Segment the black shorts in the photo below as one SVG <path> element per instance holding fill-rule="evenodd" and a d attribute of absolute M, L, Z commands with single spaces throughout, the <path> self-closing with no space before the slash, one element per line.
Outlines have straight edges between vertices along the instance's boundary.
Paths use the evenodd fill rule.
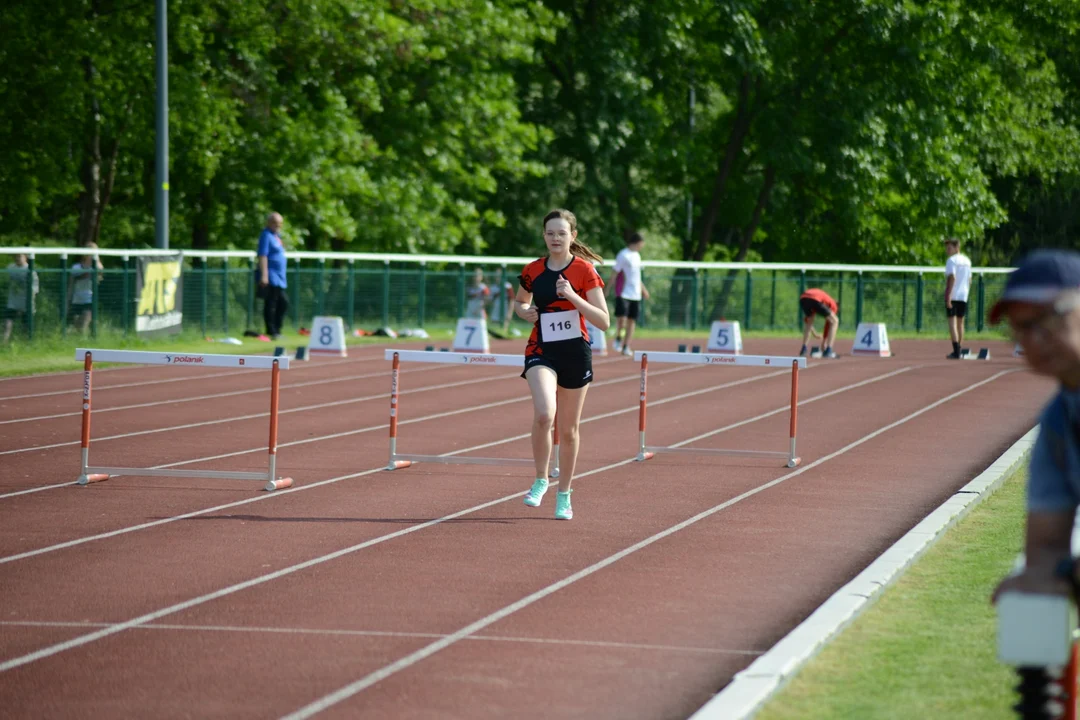
<path fill-rule="evenodd" d="M 92 312 L 92 303 L 88 303 L 84 304 L 71 304 L 71 314 L 74 315 L 79 314 L 85 312 Z"/>
<path fill-rule="evenodd" d="M 801 310 L 804 316 L 808 318 L 816 314 L 820 315 L 827 318 L 832 312 L 829 308 L 822 303 L 811 298 L 804 297 L 799 300 Z"/>
<path fill-rule="evenodd" d="M 576 339 L 546 344 L 542 349 L 542 354 L 526 354 L 525 365 L 521 378 L 525 378 L 528 370 L 537 366 L 544 366 L 552 369 L 556 374 L 558 386 L 567 389 L 575 389 L 583 387 L 593 380 L 592 365 L 592 349 L 586 340 Z"/>
<path fill-rule="evenodd" d="M 952 308 L 946 307 L 946 316 L 949 317 L 965 318 L 967 311 L 967 301 L 959 301 L 953 300 L 951 304 Z"/>
<path fill-rule="evenodd" d="M 10 308 L 6 308 L 3 316 L 5 320 L 6 319 L 15 320 L 20 319 L 25 316 L 25 311 L 17 309 Z"/>
<path fill-rule="evenodd" d="M 629 300 L 617 296 L 615 303 L 615 317 L 625 317 L 635 321 L 638 319 L 640 310 L 640 300 Z"/>

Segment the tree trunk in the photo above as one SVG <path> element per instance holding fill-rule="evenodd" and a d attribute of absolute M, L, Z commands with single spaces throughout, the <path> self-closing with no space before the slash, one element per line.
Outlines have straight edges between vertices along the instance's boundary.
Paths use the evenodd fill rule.
<path fill-rule="evenodd" d="M 80 175 L 83 188 L 78 201 L 79 213 L 76 240 L 77 246 L 84 246 L 95 239 L 95 230 L 99 224 L 99 216 L 101 205 L 101 160 L 100 137 L 100 112 L 99 101 L 93 88 L 96 71 L 92 60 L 88 57 L 83 59 L 85 80 L 90 88 L 90 115 L 85 137 L 84 154 Z"/>
<path fill-rule="evenodd" d="M 751 117 L 750 108 L 750 89 L 751 79 L 748 73 L 744 73 L 740 81 L 738 105 L 728 141 L 717 172 L 711 197 L 703 215 L 702 225 L 693 257 L 696 262 L 704 259 L 719 210 L 726 191 L 726 186 L 737 158 L 742 149 L 749 131 Z"/>
<path fill-rule="evenodd" d="M 765 171 L 764 181 L 757 199 L 750 223 L 742 234 L 739 250 L 733 260 L 735 262 L 740 262 L 745 259 L 775 183 L 775 168 L 770 164 Z M 715 321 L 723 318 L 726 308 L 735 280 L 737 270 L 733 269 L 728 271 L 713 311 L 712 317 Z"/>

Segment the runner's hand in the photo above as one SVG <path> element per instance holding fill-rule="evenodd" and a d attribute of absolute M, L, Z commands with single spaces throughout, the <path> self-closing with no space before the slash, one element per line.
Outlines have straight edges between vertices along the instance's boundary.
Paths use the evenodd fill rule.
<path fill-rule="evenodd" d="M 527 322 L 534 323 L 538 320 L 539 313 L 534 307 L 522 305 L 518 316 Z"/>
<path fill-rule="evenodd" d="M 1062 596 L 1070 594 L 1071 589 L 1067 581 L 1059 577 L 1054 576 L 1048 573 L 1034 573 L 1027 572 L 1007 578 L 999 584 L 993 593 L 991 600 L 995 603 L 999 600 L 1002 593 L 1011 591 L 1025 593 Z"/>
<path fill-rule="evenodd" d="M 556 283 L 556 291 L 559 296 L 572 301 L 577 295 L 569 281 L 563 276 L 561 274 Z"/>

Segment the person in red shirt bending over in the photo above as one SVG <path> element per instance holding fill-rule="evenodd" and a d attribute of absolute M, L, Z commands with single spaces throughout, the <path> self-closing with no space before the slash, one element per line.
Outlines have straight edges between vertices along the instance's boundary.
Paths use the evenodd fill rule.
<path fill-rule="evenodd" d="M 800 297 L 800 307 L 804 316 L 804 331 L 801 349 L 799 355 L 804 357 L 807 353 L 807 342 L 812 334 L 815 338 L 823 336 L 822 356 L 826 358 L 837 358 L 836 354 L 832 347 L 838 326 L 838 306 L 835 300 L 822 290 L 818 288 L 812 288 L 805 291 Z M 825 323 L 822 336 L 814 330 L 814 314 L 825 316 Z"/>

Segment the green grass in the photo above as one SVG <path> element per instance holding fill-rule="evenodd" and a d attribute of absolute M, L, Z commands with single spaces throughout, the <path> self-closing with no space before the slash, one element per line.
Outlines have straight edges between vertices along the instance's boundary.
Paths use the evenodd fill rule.
<path fill-rule="evenodd" d="M 266 342 L 253 338 L 240 337 L 244 344 L 240 346 L 208 341 L 199 334 L 187 332 L 173 337 L 150 340 L 120 333 L 102 332 L 93 338 L 70 331 L 66 337 L 54 336 L 35 339 L 32 343 L 13 341 L 10 345 L 0 347 L 0 377 L 16 376 L 81 369 L 81 364 L 74 359 L 75 348 L 82 347 L 133 350 L 231 354 L 260 354 L 272 352 L 274 346 L 285 346 L 291 355 L 297 347 L 307 345 L 309 339 L 294 332 L 285 332 L 276 342 Z M 350 335 L 347 339 L 347 346 L 388 343 L 387 337 L 354 337 Z M 440 332 L 427 342 L 447 341 L 453 336 Z M 414 338 L 398 338 L 393 343 L 425 342 Z"/>
<path fill-rule="evenodd" d="M 758 720 L 813 720 L 941 718 L 977 718 L 991 720 L 1013 718 L 1015 673 L 996 660 L 996 614 L 988 599 L 994 587 L 1008 573 L 1022 545 L 1025 473 L 1019 469 L 992 495 L 955 526 L 869 608 L 815 658 L 757 715 Z"/>
<path fill-rule="evenodd" d="M 149 340 L 104 329 L 95 338 L 81 337 L 72 330 L 65 337 L 55 333 L 39 333 L 31 343 L 16 335 L 10 345 L 0 347 L 0 377 L 25 375 L 79 369 L 74 358 L 75 347 L 92 347 L 117 349 L 238 354 L 251 354 L 269 352 L 273 344 L 240 337 L 244 344 L 239 346 L 208 342 L 199 333 L 189 331 L 174 337 Z M 708 327 L 694 331 L 678 328 L 639 328 L 635 330 L 635 337 L 647 339 L 700 340 L 703 346 L 708 338 Z M 431 337 L 429 344 L 448 345 L 454 336 L 453 324 L 429 323 L 426 328 Z M 797 331 L 763 330 L 743 333 L 744 339 L 763 338 L 787 338 L 798 340 Z M 292 348 L 307 344 L 307 339 L 293 332 L 286 332 L 276 344 Z M 347 337 L 347 345 L 379 343 L 389 344 L 386 337 Z M 918 338 L 941 339 L 931 333 L 890 332 L 890 339 Z M 966 337 L 972 341 L 1004 338 L 999 333 L 971 333 Z M 523 332 L 529 330 L 525 324 L 515 319 L 513 325 Z M 394 343 L 426 341 L 407 338 L 398 338 Z M 838 337 L 851 339 L 855 334 L 840 332 Z M 614 333 L 613 328 L 608 334 L 610 339 Z M 491 324 L 497 330 L 499 326 Z"/>

